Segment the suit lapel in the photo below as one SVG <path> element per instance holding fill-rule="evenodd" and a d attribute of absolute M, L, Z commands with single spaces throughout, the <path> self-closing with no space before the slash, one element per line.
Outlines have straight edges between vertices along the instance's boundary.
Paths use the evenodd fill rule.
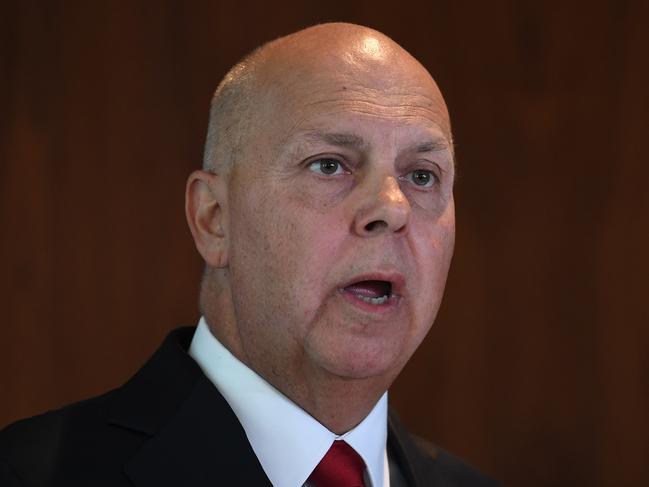
<path fill-rule="evenodd" d="M 271 486 L 246 437 L 245 432 L 228 404 L 187 353 L 193 332 L 193 327 L 172 332 L 154 355 L 132 379 L 115 393 L 107 421 L 117 427 L 146 437 L 139 451 L 124 465 L 124 472 L 136 487 L 165 487 L 188 485 L 193 487 L 238 486 Z"/>
<path fill-rule="evenodd" d="M 134 458 L 126 465 L 125 473 L 137 487 L 168 487 L 182 485 L 189 485 L 197 487 L 214 487 L 218 485 L 239 486 L 258 486 L 271 485 L 247 440 L 243 429 L 231 409 L 210 382 L 206 379 L 198 381 L 193 392 L 177 413 L 160 432 L 147 442 Z"/>
<path fill-rule="evenodd" d="M 424 453 L 414 442 L 412 438 L 400 421 L 394 412 L 390 409 L 388 419 L 388 452 L 398 464 L 405 479 L 409 487 L 445 487 L 449 484 L 442 477 L 436 465 L 436 460 L 434 451 Z"/>

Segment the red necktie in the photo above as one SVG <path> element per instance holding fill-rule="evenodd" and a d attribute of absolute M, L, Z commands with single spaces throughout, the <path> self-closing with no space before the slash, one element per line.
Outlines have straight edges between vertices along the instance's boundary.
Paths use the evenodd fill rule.
<path fill-rule="evenodd" d="M 365 487 L 363 476 L 365 468 L 364 462 L 354 449 L 345 442 L 341 440 L 336 440 L 311 474 L 308 480 L 317 487 Z"/>

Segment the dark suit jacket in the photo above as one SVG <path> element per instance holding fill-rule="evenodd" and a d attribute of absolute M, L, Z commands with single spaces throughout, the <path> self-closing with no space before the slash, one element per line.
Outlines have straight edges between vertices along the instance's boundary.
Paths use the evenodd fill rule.
<path fill-rule="evenodd" d="M 225 400 L 187 353 L 193 332 L 192 327 L 173 331 L 153 356 L 137 374 L 123 386 L 104 395 L 10 425 L 0 433 L 0 487 L 26 486 L 127 486 L 148 487 L 189 486 L 193 487 L 240 486 L 250 487 L 271 485 L 246 438 L 243 428 Z M 422 450 L 408 434 L 391 412 L 389 420 L 388 450 L 392 462 L 396 462 L 408 485 L 414 487 L 432 486 L 439 487 L 491 487 L 495 484 L 444 451 L 435 449 Z"/>

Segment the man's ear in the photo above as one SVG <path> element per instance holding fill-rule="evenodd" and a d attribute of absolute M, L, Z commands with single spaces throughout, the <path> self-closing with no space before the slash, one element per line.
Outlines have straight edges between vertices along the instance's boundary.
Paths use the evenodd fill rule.
<path fill-rule="evenodd" d="M 197 170 L 190 174 L 186 185 L 185 206 L 186 217 L 197 248 L 207 265 L 216 268 L 222 268 L 227 266 L 228 260 L 227 185 L 224 176 L 201 170 Z"/>

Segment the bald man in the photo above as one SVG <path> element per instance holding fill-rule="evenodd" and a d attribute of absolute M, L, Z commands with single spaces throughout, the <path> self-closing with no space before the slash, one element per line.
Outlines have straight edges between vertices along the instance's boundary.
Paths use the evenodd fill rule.
<path fill-rule="evenodd" d="M 304 30 L 264 45 L 230 70 L 213 98 L 203 169 L 190 174 L 186 194 L 186 215 L 193 238 L 206 266 L 200 296 L 202 316 L 197 327 L 173 331 L 149 362 L 126 385 L 105 395 L 14 424 L 0 435 L 1 485 L 247 486 L 308 487 L 490 486 L 495 484 L 442 450 L 410 437 L 387 407 L 387 390 L 433 324 L 441 301 L 454 243 L 454 160 L 450 123 L 444 100 L 431 76 L 417 61 L 385 35 L 367 28 L 346 24 L 325 24 Z"/>

